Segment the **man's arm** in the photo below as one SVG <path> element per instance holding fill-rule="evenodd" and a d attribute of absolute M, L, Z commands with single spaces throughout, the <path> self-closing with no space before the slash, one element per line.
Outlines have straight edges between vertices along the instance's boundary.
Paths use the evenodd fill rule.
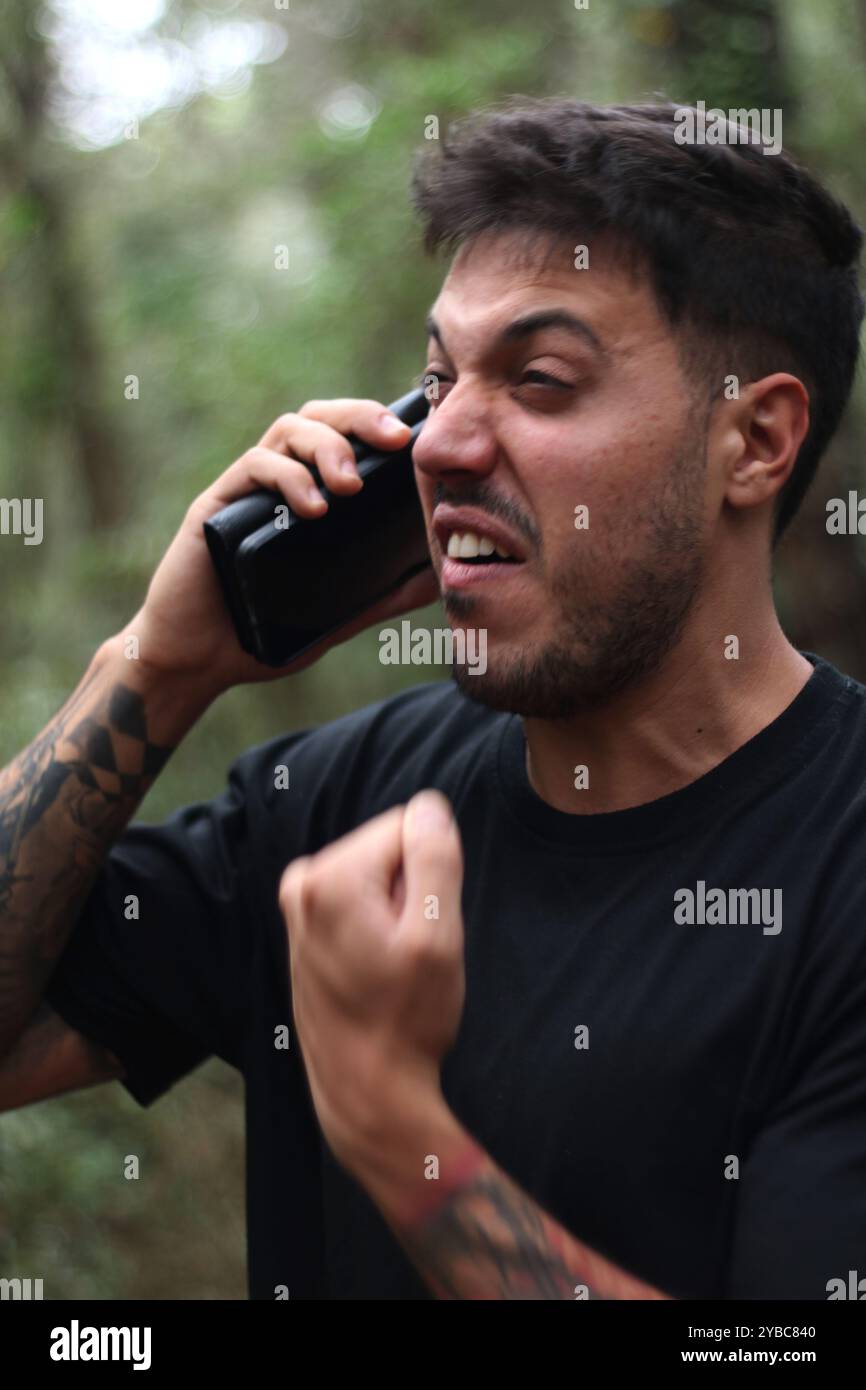
<path fill-rule="evenodd" d="M 209 701 L 203 690 L 187 677 L 174 683 L 161 674 L 157 679 L 141 661 L 126 660 L 123 633 L 102 645 L 76 691 L 38 737 L 0 773 L 0 1058 L 7 1057 L 36 1011 L 48 979 L 104 859 L 172 751 Z"/>
<path fill-rule="evenodd" d="M 278 896 L 288 933 L 294 1016 L 316 1113 L 333 1154 L 369 1193 L 425 1280 L 439 1297 L 459 1299 L 661 1299 L 667 1297 L 580 1243 L 513 1182 L 472 1139 L 445 1102 L 440 1083 L 441 1060 L 456 1038 L 465 996 L 464 939 L 461 906 L 463 860 L 460 836 L 448 802 L 437 790 L 424 790 L 405 807 L 394 807 L 315 854 L 294 860 L 283 875 Z"/>
<path fill-rule="evenodd" d="M 382 1123 L 373 1142 L 365 1141 L 344 1161 L 377 1205 L 423 1278 L 438 1298 L 461 1300 L 560 1300 L 565 1299 L 658 1300 L 670 1297 L 621 1269 L 577 1240 L 502 1171 L 459 1123 L 441 1096 L 428 1088 L 414 1091 L 411 1098 L 392 1108 L 391 1123 Z M 434 1158 L 438 1166 L 438 1177 L 428 1177 Z"/>
<path fill-rule="evenodd" d="M 70 1026 L 49 1004 L 43 1003 L 8 1054 L 0 1060 L 0 1112 L 12 1110 L 71 1091 L 124 1076 L 124 1068 L 109 1050 L 95 1043 Z"/>
<path fill-rule="evenodd" d="M 211 562 L 202 523 L 225 505 L 262 487 L 278 490 L 297 514 L 312 519 L 328 510 L 319 490 L 311 487 L 309 464 L 315 463 L 330 492 L 352 494 L 363 485 L 353 463 L 351 475 L 339 470 L 343 456 L 352 457 L 344 435 L 351 433 L 381 448 L 401 448 L 410 430 L 402 421 L 389 433 L 382 417 L 397 421 L 378 401 L 346 400 L 307 403 L 298 413 L 280 416 L 255 447 L 247 451 L 193 502 L 151 582 L 144 605 L 124 630 L 103 644 L 75 692 L 38 737 L 0 773 L 0 1064 L 0 1108 L 9 1108 L 7 1082 L 14 1071 L 14 1094 L 34 1099 L 117 1074 L 115 1062 L 49 1013 L 43 1015 L 34 1037 L 24 1040 L 54 967 L 107 856 L 174 748 L 220 692 L 239 684 L 274 680 L 308 666 L 326 651 L 369 625 L 430 601 L 437 590 L 431 575 L 419 575 L 287 666 L 274 670 L 241 650 Z"/>

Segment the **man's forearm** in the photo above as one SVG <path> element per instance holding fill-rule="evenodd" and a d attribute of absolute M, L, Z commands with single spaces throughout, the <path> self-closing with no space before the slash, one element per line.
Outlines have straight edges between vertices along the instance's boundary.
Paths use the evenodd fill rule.
<path fill-rule="evenodd" d="M 417 1269 L 438 1298 L 458 1300 L 664 1299 L 669 1296 L 637 1279 L 577 1240 L 520 1189 L 492 1160 L 459 1123 L 442 1099 L 433 1101 L 407 1100 L 398 1119 L 353 1153 L 347 1165 L 378 1206 Z M 439 1177 L 427 1176 L 436 1162 Z"/>
<path fill-rule="evenodd" d="M 33 743 L 0 772 L 0 1057 L 9 1050 L 37 1007 L 48 978 L 105 857 L 175 747 L 212 699 L 204 685 L 197 689 L 155 675 L 138 660 L 126 659 L 123 633 L 102 645 L 77 689 Z"/>

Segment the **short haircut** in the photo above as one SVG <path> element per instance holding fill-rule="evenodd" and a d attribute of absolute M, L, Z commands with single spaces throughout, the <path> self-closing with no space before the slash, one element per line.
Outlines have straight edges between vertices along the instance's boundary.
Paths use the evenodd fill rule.
<path fill-rule="evenodd" d="M 791 474 L 777 500 L 773 540 L 778 540 L 798 509 L 842 415 L 855 377 L 864 304 L 857 280 L 863 234 L 848 210 L 786 152 L 770 154 L 745 126 L 730 126 L 729 144 L 677 143 L 678 114 L 691 109 L 670 103 L 600 106 L 567 99 L 513 98 L 454 123 L 442 139 L 421 150 L 413 171 L 412 200 L 422 222 L 425 249 L 452 251 L 478 234 L 518 229 L 582 243 L 599 233 L 648 272 L 659 309 L 678 335 L 684 366 L 709 400 L 721 394 L 724 376 L 735 373 L 742 384 L 781 370 L 800 378 L 810 396 L 810 425 Z"/>

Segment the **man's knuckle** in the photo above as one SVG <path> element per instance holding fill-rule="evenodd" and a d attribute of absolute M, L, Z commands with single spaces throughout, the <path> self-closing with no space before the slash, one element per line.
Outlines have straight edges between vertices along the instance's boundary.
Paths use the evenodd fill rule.
<path fill-rule="evenodd" d="M 278 901 L 281 908 L 285 911 L 291 908 L 294 894 L 294 886 L 296 874 L 295 866 L 291 865 L 282 873 L 278 891 Z"/>
<path fill-rule="evenodd" d="M 276 435 L 281 437 L 290 433 L 294 427 L 296 427 L 299 416 L 299 412 L 285 412 L 277 417 L 267 432 L 269 436 Z"/>
<path fill-rule="evenodd" d="M 184 526 L 198 531 L 201 524 L 213 511 L 213 501 L 210 493 L 206 491 L 195 498 L 188 506 L 183 521 Z"/>
<path fill-rule="evenodd" d="M 306 856 L 291 862 L 285 869 L 281 877 L 278 894 L 280 905 L 285 909 L 293 909 L 301 899 L 305 879 L 307 874 L 309 861 Z"/>
<path fill-rule="evenodd" d="M 321 871 L 308 866 L 299 884 L 299 900 L 304 914 L 316 914 L 322 907 L 324 883 Z"/>
<path fill-rule="evenodd" d="M 406 963 L 412 970 L 425 971 L 434 969 L 442 962 L 443 954 L 440 946 L 432 935 L 428 933 L 414 935 L 407 943 L 405 949 Z"/>

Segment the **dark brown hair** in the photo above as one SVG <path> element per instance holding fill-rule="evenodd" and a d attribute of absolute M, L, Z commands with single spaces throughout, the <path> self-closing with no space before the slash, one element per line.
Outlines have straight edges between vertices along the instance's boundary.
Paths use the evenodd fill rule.
<path fill-rule="evenodd" d="M 678 113 L 690 109 L 673 104 L 598 106 L 571 100 L 515 97 L 501 105 L 475 112 L 419 153 L 413 174 L 412 199 L 422 221 L 426 250 L 453 250 L 480 233 L 516 228 L 582 243 L 599 233 L 648 270 L 659 307 L 679 337 L 686 368 L 711 400 L 720 394 L 724 375 L 735 373 L 742 384 L 781 369 L 798 376 L 810 394 L 810 427 L 777 505 L 774 536 L 777 540 L 797 511 L 850 395 L 858 358 L 859 331 L 865 307 L 856 275 L 863 234 L 847 209 L 787 153 L 765 154 L 761 142 L 741 127 L 728 127 L 743 143 L 677 143 Z"/>

